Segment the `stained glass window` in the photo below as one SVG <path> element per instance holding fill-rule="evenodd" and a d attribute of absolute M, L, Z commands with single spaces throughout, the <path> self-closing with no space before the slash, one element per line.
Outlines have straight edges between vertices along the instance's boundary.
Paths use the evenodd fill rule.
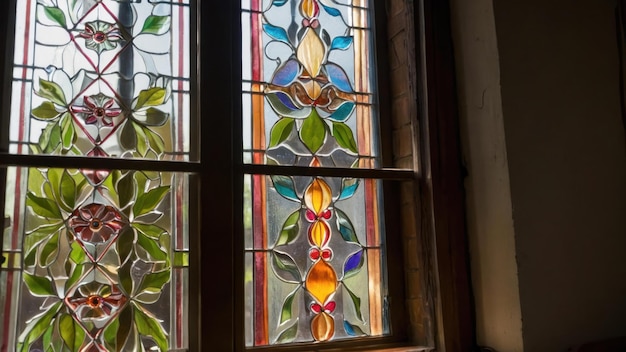
<path fill-rule="evenodd" d="M 188 191 L 191 176 L 162 163 L 197 160 L 189 133 L 193 128 L 190 109 L 190 0 L 180 0 L 163 2 L 104 0 L 20 0 L 16 2 L 15 29 L 10 112 L 8 151 L 14 155 L 48 155 L 37 161 L 42 167 L 11 167 L 6 170 L 5 219 L 9 223 L 2 242 L 7 259 L 0 271 L 1 349 L 23 351 L 163 351 L 187 348 L 188 244 Z M 154 160 L 146 170 L 116 170 L 115 160 Z M 101 169 L 84 166 L 84 157 L 101 158 L 107 166 Z"/>
<path fill-rule="evenodd" d="M 243 158 L 251 172 L 245 179 L 246 196 L 244 205 L 246 268 L 246 346 L 258 346 L 291 343 L 320 342 L 370 336 L 385 336 L 390 330 L 385 301 L 387 295 L 382 207 L 381 179 L 356 177 L 355 169 L 375 169 L 381 166 L 377 121 L 371 9 L 368 0 L 242 0 L 243 54 Z"/>

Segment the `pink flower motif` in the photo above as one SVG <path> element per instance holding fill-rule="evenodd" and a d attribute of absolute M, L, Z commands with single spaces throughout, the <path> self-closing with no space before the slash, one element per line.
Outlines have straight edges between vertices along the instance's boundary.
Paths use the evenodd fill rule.
<path fill-rule="evenodd" d="M 119 234 L 119 232 L 126 224 L 119 213 L 114 207 L 101 204 L 92 203 L 77 209 L 72 213 L 68 221 L 68 225 L 73 231 L 76 237 L 83 241 L 95 243 L 108 241 L 113 236 Z"/>
<path fill-rule="evenodd" d="M 109 170 L 103 170 L 97 169 L 99 170 L 89 169 L 81 169 L 81 171 L 86 178 L 87 178 L 91 185 L 96 186 L 100 185 L 105 179 L 109 176 L 110 172 Z M 87 153 L 87 156 L 92 157 L 106 157 L 109 155 L 99 147 L 97 146 Z"/>
<path fill-rule="evenodd" d="M 94 281 L 80 286 L 76 292 L 72 296 L 67 298 L 67 304 L 74 311 L 77 318 L 81 322 L 101 320 L 107 320 L 114 316 L 127 301 L 126 297 L 116 285 L 111 285 L 99 283 Z"/>
<path fill-rule="evenodd" d="M 101 93 L 96 95 L 84 96 L 83 100 L 85 106 L 72 106 L 71 111 L 75 113 L 82 113 L 88 115 L 85 119 L 85 124 L 94 124 L 99 121 L 106 126 L 113 126 L 113 118 L 119 116 L 122 111 L 120 108 L 114 108 L 113 106 L 116 101 L 112 98 Z"/>
<path fill-rule="evenodd" d="M 87 48 L 95 51 L 99 54 L 103 51 L 114 49 L 117 45 L 117 42 L 122 40 L 122 36 L 117 27 L 113 24 L 101 21 L 93 21 L 85 24 L 85 30 L 79 33 L 78 37 L 86 39 L 85 44 Z"/>

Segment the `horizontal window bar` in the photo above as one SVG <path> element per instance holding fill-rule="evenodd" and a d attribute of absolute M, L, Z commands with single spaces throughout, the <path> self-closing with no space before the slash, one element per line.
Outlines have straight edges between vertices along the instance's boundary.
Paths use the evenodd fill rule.
<path fill-rule="evenodd" d="M 0 153 L 0 166 L 35 167 L 64 168 L 78 169 L 79 168 L 90 169 L 113 170 L 135 170 L 158 171 L 185 172 L 201 172 L 201 163 L 193 162 L 137 159 L 109 158 L 100 158 L 80 156 L 75 156 L 67 157 L 52 155 L 28 155 Z"/>
<path fill-rule="evenodd" d="M 248 174 L 280 175 L 297 176 L 314 176 L 337 177 L 370 178 L 371 179 L 396 180 L 409 180 L 417 178 L 417 172 L 410 169 L 365 169 L 355 168 L 313 167 L 293 166 L 273 165 L 251 164 L 243 164 L 242 169 L 243 173 Z"/>

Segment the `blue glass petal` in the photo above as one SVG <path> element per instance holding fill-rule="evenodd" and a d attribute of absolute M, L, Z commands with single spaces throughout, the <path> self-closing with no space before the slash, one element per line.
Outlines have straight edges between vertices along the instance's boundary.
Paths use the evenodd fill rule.
<path fill-rule="evenodd" d="M 276 95 L 280 101 L 281 102 L 288 108 L 292 110 L 296 110 L 298 109 L 297 105 L 296 107 L 290 97 L 286 93 L 282 92 L 276 92 Z"/>
<path fill-rule="evenodd" d="M 293 181 L 291 177 L 278 175 L 273 175 L 275 176 L 271 176 L 274 186 L 277 192 L 284 197 L 291 200 L 298 201 L 298 197 L 295 191 L 295 186 Z"/>
<path fill-rule="evenodd" d="M 339 66 L 335 64 L 330 63 L 326 65 L 326 70 L 329 78 L 332 83 L 340 90 L 346 92 L 353 92 L 351 85 L 347 76 L 343 69 Z"/>
<path fill-rule="evenodd" d="M 343 104 L 342 104 L 338 109 L 329 116 L 329 118 L 335 121 L 342 122 L 343 122 L 348 119 L 354 109 L 355 105 L 355 103 L 351 102 L 347 102 Z"/>
<path fill-rule="evenodd" d="M 320 3 L 326 12 L 330 15 L 336 17 L 341 15 L 341 12 L 337 9 L 330 7 Z"/>
<path fill-rule="evenodd" d="M 265 33 L 271 37 L 275 39 L 289 44 L 289 41 L 287 33 L 283 28 L 271 25 L 272 24 L 263 24 L 263 28 Z"/>
<path fill-rule="evenodd" d="M 353 41 L 353 37 L 345 36 L 341 36 L 333 39 L 330 49 L 330 50 L 337 49 L 341 50 L 345 50 L 349 48 Z"/>
<path fill-rule="evenodd" d="M 339 197 L 339 200 L 348 199 L 346 198 L 352 197 L 358 188 L 359 184 L 358 179 L 354 182 L 350 183 L 344 181 L 342 185 L 343 187 L 341 191 L 341 193 Z"/>
<path fill-rule="evenodd" d="M 351 336 L 357 336 L 357 335 L 352 326 L 352 325 L 345 320 L 343 321 L 344 328 L 347 334 Z"/>
<path fill-rule="evenodd" d="M 273 5 L 279 7 L 284 5 L 287 1 L 288 0 L 274 0 L 273 3 Z"/>
<path fill-rule="evenodd" d="M 363 250 L 357 252 L 349 257 L 346 261 L 344 267 L 344 275 L 352 271 L 359 269 L 363 264 Z"/>
<path fill-rule="evenodd" d="M 300 66 L 296 60 L 288 60 L 276 71 L 272 80 L 272 84 L 285 87 L 292 83 L 297 77 L 299 73 Z"/>

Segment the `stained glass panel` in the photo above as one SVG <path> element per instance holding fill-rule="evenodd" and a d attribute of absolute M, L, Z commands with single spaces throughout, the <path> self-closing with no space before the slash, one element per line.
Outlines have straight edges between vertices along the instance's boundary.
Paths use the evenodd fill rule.
<path fill-rule="evenodd" d="M 187 330 L 188 200 L 189 174 L 152 171 L 40 168 L 8 168 L 4 209 L 8 227 L 3 233 L 3 251 L 8 260 L 0 269 L 0 302 L 3 312 L 0 324 L 1 350 L 35 351 L 128 351 L 184 349 L 188 346 Z M 107 0 L 16 0 L 15 46 L 9 127 L 9 152 L 15 154 L 46 154 L 61 158 L 76 156 L 165 160 L 195 160 L 190 143 L 191 118 L 190 113 L 190 0 L 152 2 Z"/>
<path fill-rule="evenodd" d="M 390 332 L 385 311 L 384 228 L 382 220 L 382 198 L 380 181 L 350 177 L 295 176 L 297 175 L 246 175 L 244 207 L 246 258 L 246 345 L 253 346 L 307 342 L 318 342 L 367 336 L 381 336 Z M 243 89 L 244 127 L 243 131 L 244 163 L 266 165 L 371 169 L 379 167 L 378 135 L 373 76 L 372 43 L 368 0 L 325 1 L 321 0 L 243 0 L 242 11 L 243 41 Z"/>

